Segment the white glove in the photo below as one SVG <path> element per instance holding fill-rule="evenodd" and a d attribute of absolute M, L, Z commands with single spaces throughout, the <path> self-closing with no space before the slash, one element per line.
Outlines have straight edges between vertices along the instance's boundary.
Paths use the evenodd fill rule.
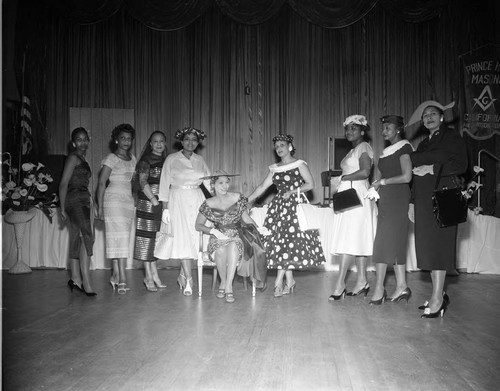
<path fill-rule="evenodd" d="M 367 198 L 372 201 L 380 199 L 380 195 L 379 194 L 375 189 L 376 188 L 370 187 L 367 192 L 365 196 L 364 195 L 365 200 Z"/>
<path fill-rule="evenodd" d="M 162 222 L 165 224 L 170 224 L 170 213 L 168 209 L 164 209 L 162 212 Z"/>
<path fill-rule="evenodd" d="M 210 234 L 215 236 L 218 239 L 222 240 L 229 239 L 227 236 L 220 231 L 215 228 L 213 228 L 210 230 Z"/>
<path fill-rule="evenodd" d="M 332 194 L 336 194 L 341 183 L 341 176 L 331 177 L 330 187 L 331 185 L 331 190 Z"/>
<path fill-rule="evenodd" d="M 264 227 L 258 227 L 257 229 L 260 234 L 264 236 L 268 236 L 272 233 L 271 232 L 268 228 Z"/>
<path fill-rule="evenodd" d="M 415 219 L 414 204 L 410 202 L 408 212 L 408 216 L 409 220 L 413 223 L 415 223 Z"/>
<path fill-rule="evenodd" d="M 423 176 L 429 174 L 434 174 L 433 167 L 433 165 L 421 165 L 423 166 L 414 167 L 412 171 L 414 175 L 421 176 Z"/>

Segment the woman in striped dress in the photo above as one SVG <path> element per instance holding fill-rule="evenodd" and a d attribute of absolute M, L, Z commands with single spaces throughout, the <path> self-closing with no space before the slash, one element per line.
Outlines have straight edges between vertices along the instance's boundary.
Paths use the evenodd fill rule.
<path fill-rule="evenodd" d="M 135 188 L 137 188 L 136 219 L 136 233 L 135 242 L 134 259 L 144 262 L 145 275 L 144 282 L 147 290 L 151 292 L 155 292 L 160 288 L 167 288 L 161 281 L 158 274 L 154 252 L 156 233 L 160 230 L 162 211 L 162 207 L 158 199 L 159 185 L 162 168 L 167 154 L 166 144 L 166 138 L 163 132 L 159 131 L 154 131 L 150 137 L 137 164 L 133 183 Z"/>
<path fill-rule="evenodd" d="M 110 148 L 112 152 L 103 160 L 98 182 L 97 193 L 99 212 L 99 218 L 105 221 L 106 257 L 112 260 L 113 266 L 113 273 L 110 279 L 110 283 L 114 290 L 118 285 L 118 294 L 125 294 L 128 289 L 126 285 L 126 261 L 129 256 L 130 238 L 130 231 L 134 216 L 134 202 L 131 189 L 131 181 L 136 165 L 136 157 L 130 152 L 135 136 L 135 129 L 129 124 L 121 124 L 113 129 L 111 137 Z M 105 186 L 109 179 L 109 186 Z"/>

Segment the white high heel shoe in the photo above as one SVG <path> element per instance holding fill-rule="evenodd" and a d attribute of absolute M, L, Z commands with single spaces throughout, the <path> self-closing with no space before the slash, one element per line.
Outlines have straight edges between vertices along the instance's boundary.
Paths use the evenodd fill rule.
<path fill-rule="evenodd" d="M 186 285 L 183 291 L 183 295 L 187 296 L 191 296 L 192 294 L 192 281 L 193 281 L 192 277 L 186 279 Z"/>

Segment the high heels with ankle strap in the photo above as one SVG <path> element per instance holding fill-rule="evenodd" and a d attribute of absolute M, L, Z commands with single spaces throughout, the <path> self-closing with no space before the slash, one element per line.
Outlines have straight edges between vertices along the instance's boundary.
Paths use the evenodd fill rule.
<path fill-rule="evenodd" d="M 111 276 L 109 282 L 111 285 L 113 290 L 116 290 L 116 288 L 118 285 L 118 281 L 114 281 L 112 277 Z"/>
<path fill-rule="evenodd" d="M 329 301 L 335 301 L 340 300 L 345 298 L 346 293 L 346 289 L 344 288 L 340 295 L 335 295 L 333 294 L 329 296 Z"/>
<path fill-rule="evenodd" d="M 384 303 L 386 299 L 387 294 L 385 290 L 384 289 L 383 295 L 380 299 L 376 300 L 370 300 L 369 305 L 380 305 Z"/>
<path fill-rule="evenodd" d="M 365 283 L 364 287 L 359 290 L 360 291 L 354 292 L 347 292 L 346 296 L 356 296 L 360 295 L 364 293 L 365 297 L 366 297 L 370 288 L 370 287 L 368 283 L 369 282 Z"/>
<path fill-rule="evenodd" d="M 180 273 L 177 279 L 177 283 L 179 286 L 179 291 L 180 289 L 181 293 L 186 285 L 186 276 L 185 278 L 184 274 Z"/>
<path fill-rule="evenodd" d="M 183 295 L 187 296 L 191 296 L 192 294 L 192 281 L 193 281 L 192 277 L 186 279 L 186 285 L 183 291 Z"/>
<path fill-rule="evenodd" d="M 294 289 L 296 285 L 296 284 L 295 280 L 291 286 L 288 286 L 288 284 L 285 284 L 285 287 L 283 289 L 283 295 L 287 295 L 288 294 L 293 293 Z"/>
<path fill-rule="evenodd" d="M 407 286 L 398 296 L 391 298 L 387 298 L 387 301 L 394 302 L 398 302 L 402 300 L 406 300 L 407 304 L 412 294 L 411 290 Z"/>
<path fill-rule="evenodd" d="M 122 295 L 126 294 L 127 290 L 130 290 L 130 288 L 127 288 L 126 283 L 118 283 L 118 288 L 117 292 Z"/>

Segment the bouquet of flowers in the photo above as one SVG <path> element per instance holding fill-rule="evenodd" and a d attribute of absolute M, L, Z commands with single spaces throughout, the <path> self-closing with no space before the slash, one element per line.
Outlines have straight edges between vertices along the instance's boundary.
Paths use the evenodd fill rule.
<path fill-rule="evenodd" d="M 57 194 L 53 193 L 50 195 L 46 193 L 48 189 L 48 184 L 54 181 L 47 168 L 41 163 L 36 164 L 27 162 L 21 165 L 21 172 L 17 169 L 11 166 L 10 159 L 3 163 L 7 169 L 8 176 L 4 177 L 4 170 L 2 170 L 2 211 L 10 209 L 17 211 L 27 211 L 33 208 L 39 208 L 49 219 L 52 223 L 52 217 L 55 212 L 54 208 L 57 206 L 58 198 Z"/>
<path fill-rule="evenodd" d="M 483 185 L 478 183 L 474 179 L 479 176 L 483 171 L 484 173 L 484 169 L 478 166 L 474 166 L 473 169 L 474 173 L 475 173 L 473 177 L 470 179 L 465 188 L 462 192 L 463 196 L 468 200 L 472 198 L 473 194 L 480 189 Z M 482 209 L 481 207 L 475 207 L 473 210 L 476 215 L 481 213 Z"/>

